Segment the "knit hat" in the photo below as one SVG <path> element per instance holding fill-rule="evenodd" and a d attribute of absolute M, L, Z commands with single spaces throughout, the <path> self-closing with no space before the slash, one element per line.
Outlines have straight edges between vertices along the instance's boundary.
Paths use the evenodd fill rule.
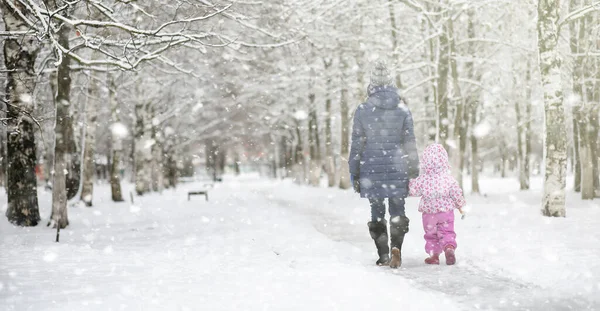
<path fill-rule="evenodd" d="M 373 86 L 386 86 L 393 85 L 393 78 L 389 70 L 386 65 L 384 61 L 377 61 L 374 66 L 371 72 L 370 83 Z"/>

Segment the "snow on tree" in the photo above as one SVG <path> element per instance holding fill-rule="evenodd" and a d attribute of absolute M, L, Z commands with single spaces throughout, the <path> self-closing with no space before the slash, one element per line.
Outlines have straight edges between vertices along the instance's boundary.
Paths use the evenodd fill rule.
<path fill-rule="evenodd" d="M 36 145 L 34 133 L 37 121 L 32 114 L 35 105 L 33 95 L 36 82 L 35 64 L 37 55 L 40 49 L 40 43 L 35 36 L 29 34 L 24 36 L 10 36 L 4 39 L 4 62 L 7 70 L 6 93 L 7 142 L 6 183 L 8 198 L 8 208 L 5 214 L 10 222 L 22 226 L 36 226 L 40 220 L 37 193 L 37 183 L 35 174 L 36 158 Z M 0 5 L 6 31 L 10 33 L 27 33 L 31 26 L 31 14 L 24 15 L 20 12 L 24 9 L 23 4 L 9 1 L 1 1 Z"/>
<path fill-rule="evenodd" d="M 558 49 L 559 34 L 558 30 L 559 12 L 559 2 L 555 0 L 540 0 L 538 4 L 538 27 L 539 63 L 544 93 L 545 119 L 545 162 L 545 178 L 544 182 L 543 207 L 542 211 L 545 216 L 566 217 L 565 195 L 567 160 L 567 135 L 565 125 L 565 116 L 563 102 L 561 67 L 562 61 Z"/>

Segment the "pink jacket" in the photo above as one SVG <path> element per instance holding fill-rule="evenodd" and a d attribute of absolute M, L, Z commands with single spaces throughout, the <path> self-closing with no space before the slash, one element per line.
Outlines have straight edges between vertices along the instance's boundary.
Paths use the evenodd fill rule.
<path fill-rule="evenodd" d="M 421 163 L 421 174 L 418 178 L 414 179 L 409 182 L 409 196 L 422 196 L 419 206 L 419 212 L 431 214 L 450 211 L 456 208 L 462 208 L 465 204 L 465 202 L 462 191 L 457 182 L 449 173 L 450 166 L 448 160 L 448 154 L 441 144 L 432 144 L 425 149 Z"/>

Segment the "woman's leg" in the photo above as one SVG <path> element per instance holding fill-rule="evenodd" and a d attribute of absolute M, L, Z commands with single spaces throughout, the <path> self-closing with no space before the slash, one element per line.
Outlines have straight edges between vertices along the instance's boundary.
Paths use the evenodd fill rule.
<path fill-rule="evenodd" d="M 389 198 L 390 225 L 391 245 L 392 249 L 394 247 L 401 249 L 403 243 L 404 235 L 409 232 L 409 219 L 405 215 L 405 202 L 403 198 Z"/>
<path fill-rule="evenodd" d="M 371 212 L 372 221 L 368 223 L 369 231 L 371 236 L 375 243 L 378 252 L 379 258 L 376 262 L 377 265 L 387 265 L 389 262 L 389 240 L 388 236 L 387 223 L 385 220 L 385 207 L 383 199 L 374 199 L 370 198 Z"/>
<path fill-rule="evenodd" d="M 390 239 L 392 250 L 392 257 L 390 263 L 390 268 L 396 268 L 400 267 L 402 262 L 401 255 L 402 246 L 405 235 L 409 230 L 409 219 L 405 215 L 404 198 L 389 198 L 390 226 Z"/>
<path fill-rule="evenodd" d="M 374 222 L 378 222 L 384 220 L 385 220 L 385 206 L 384 199 L 369 198 L 369 200 L 371 208 L 371 220 Z"/>
<path fill-rule="evenodd" d="M 390 218 L 393 221 L 394 218 L 398 216 L 405 216 L 405 202 L 404 198 L 388 198 Z"/>

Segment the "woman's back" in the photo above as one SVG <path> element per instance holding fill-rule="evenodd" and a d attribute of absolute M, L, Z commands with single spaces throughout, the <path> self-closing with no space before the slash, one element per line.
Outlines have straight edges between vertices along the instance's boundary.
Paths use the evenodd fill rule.
<path fill-rule="evenodd" d="M 353 138 L 353 147 L 356 147 L 354 142 L 362 141 L 360 150 L 351 150 L 351 155 L 360 159 L 360 164 L 353 173 L 360 176 L 361 187 L 366 190 L 367 194 L 362 196 L 378 198 L 406 196 L 411 161 L 413 162 L 412 167 L 418 165 L 412 119 L 408 109 L 399 96 L 396 88 L 392 86 L 377 86 L 369 89 L 369 99 L 357 108 L 354 120 Z M 409 159 L 410 154 L 414 155 Z"/>

